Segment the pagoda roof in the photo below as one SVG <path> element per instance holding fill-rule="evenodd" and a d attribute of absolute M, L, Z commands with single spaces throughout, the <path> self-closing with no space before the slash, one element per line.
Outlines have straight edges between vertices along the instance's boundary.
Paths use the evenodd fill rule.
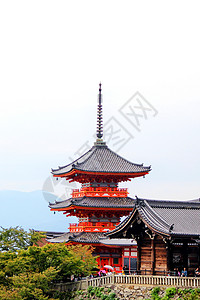
<path fill-rule="evenodd" d="M 115 238 L 111 238 L 101 237 L 100 240 L 101 243 L 107 246 L 119 246 L 123 247 L 132 246 L 136 246 L 137 244 L 136 240 L 132 239 L 128 239 L 124 238 L 123 240 L 123 238 L 119 239 Z"/>
<path fill-rule="evenodd" d="M 55 234 L 55 236 L 49 235 L 47 235 L 47 241 L 50 243 L 63 243 L 63 242 L 67 243 L 71 242 L 85 244 L 83 243 L 92 244 L 101 244 L 107 246 L 113 247 L 114 246 L 122 247 L 127 246 L 132 246 L 137 245 L 137 242 L 133 239 L 114 239 L 106 238 L 104 233 L 98 232 L 82 232 L 76 233 L 72 232 L 68 232 L 59 235 Z"/>
<path fill-rule="evenodd" d="M 120 173 L 127 174 L 127 176 L 131 177 L 130 174 L 136 175 L 137 173 L 141 174 L 139 176 L 145 175 L 151 170 L 151 166 L 146 167 L 141 164 L 136 164 L 129 161 L 125 159 L 108 148 L 108 147 L 105 143 L 95 145 L 88 151 L 79 158 L 75 160 L 71 163 L 67 165 L 60 167 L 57 169 L 52 169 L 52 174 L 55 176 L 60 176 L 64 175 L 68 176 L 73 171 L 80 171 L 92 173 L 114 173 L 112 174 Z"/>
<path fill-rule="evenodd" d="M 68 208 L 71 206 L 76 206 L 89 208 L 88 207 L 104 208 L 102 209 L 109 208 L 133 208 L 136 200 L 132 198 L 128 197 L 89 197 L 85 196 L 81 198 L 71 198 L 66 200 L 53 203 L 49 203 L 49 207 L 54 210 L 55 209 L 63 209 Z"/>
<path fill-rule="evenodd" d="M 77 233 L 71 232 L 67 232 L 57 237 L 48 239 L 46 240 L 50 243 L 61 243 L 66 242 L 64 243 L 72 242 L 84 244 L 84 243 L 88 244 L 99 244 L 100 242 L 100 238 L 104 237 L 104 234 L 100 232 L 81 232 Z"/>
<path fill-rule="evenodd" d="M 167 236 L 181 237 L 193 236 L 198 238 L 200 235 L 200 199 L 193 200 L 187 201 L 165 201 L 157 200 L 137 199 L 135 206 L 131 214 L 112 231 L 105 234 L 112 238 L 123 236 L 123 232 L 130 230 L 131 232 L 131 226 L 138 218 L 142 220 L 146 226 L 156 233 Z"/>

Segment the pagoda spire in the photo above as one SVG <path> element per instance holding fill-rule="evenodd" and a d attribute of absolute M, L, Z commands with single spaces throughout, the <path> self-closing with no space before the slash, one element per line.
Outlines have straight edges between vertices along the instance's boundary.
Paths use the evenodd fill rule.
<path fill-rule="evenodd" d="M 101 87 L 102 85 L 100 81 L 99 86 L 98 102 L 97 111 L 97 139 L 102 139 L 103 135 L 103 126 L 102 122 L 103 124 L 102 118 L 103 120 L 102 113 L 102 95 L 101 93 L 102 89 Z"/>

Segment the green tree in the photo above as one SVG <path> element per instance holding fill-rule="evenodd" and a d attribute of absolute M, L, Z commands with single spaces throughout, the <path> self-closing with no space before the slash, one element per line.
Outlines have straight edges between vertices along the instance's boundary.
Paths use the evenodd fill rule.
<path fill-rule="evenodd" d="M 79 245 L 75 246 L 67 246 L 64 244 L 47 244 L 42 247 L 32 246 L 27 249 L 29 250 L 21 250 L 17 253 L 9 252 L 4 253 L 0 253 L 0 264 L 1 270 L 4 270 L 6 276 L 10 276 L 17 275 L 21 273 L 36 272 L 41 272 L 45 271 L 48 267 L 55 267 L 58 272 L 58 278 L 64 280 L 68 277 L 72 275 L 77 275 L 81 274 L 88 275 L 90 274 L 93 268 L 97 266 L 96 260 L 92 255 L 92 247 L 90 250 L 89 246 L 83 246 Z"/>
<path fill-rule="evenodd" d="M 68 249 L 71 254 L 72 255 L 76 258 L 81 260 L 83 262 L 84 266 L 84 274 L 89 275 L 87 274 L 91 274 L 92 269 L 97 268 L 98 266 L 96 259 L 98 257 L 94 257 L 92 254 L 94 250 L 94 248 L 88 245 L 83 246 L 81 245 L 71 245 L 73 246 L 68 246 Z"/>
<path fill-rule="evenodd" d="M 52 296 L 50 286 L 53 281 L 65 281 L 72 275 L 80 275 L 78 274 L 86 275 L 90 274 L 92 269 L 97 265 L 96 261 L 92 254 L 93 249 L 88 246 L 67 246 L 64 244 L 48 244 L 42 247 L 31 246 L 26 250 L 19 250 L 16 252 L 8 251 L 0 252 L 0 299 L 12 300 L 31 299 L 45 300 Z"/>
<path fill-rule="evenodd" d="M 37 245 L 40 240 L 46 236 L 42 233 L 40 232 L 36 232 L 33 230 L 29 230 L 29 232 L 25 231 L 23 228 L 16 226 L 18 227 L 14 227 L 6 228 L 0 227 L 0 251 L 13 251 L 13 252 L 17 251 L 21 249 L 28 249 L 29 246 L 33 245 Z"/>
<path fill-rule="evenodd" d="M 15 299 L 19 300 L 24 299 L 32 299 L 45 300 L 50 299 L 51 295 L 51 290 L 50 292 L 49 286 L 50 282 L 56 277 L 57 273 L 56 269 L 51 267 L 41 273 L 34 273 L 26 274 L 22 273 L 17 276 L 13 276 L 9 285 L 10 286 L 0 286 L 0 299 L 10 300 Z"/>

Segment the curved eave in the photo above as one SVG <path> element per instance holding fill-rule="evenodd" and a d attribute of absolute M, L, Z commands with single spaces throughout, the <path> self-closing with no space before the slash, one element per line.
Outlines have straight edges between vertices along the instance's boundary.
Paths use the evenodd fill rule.
<path fill-rule="evenodd" d="M 93 245 L 95 245 L 95 247 L 98 246 L 102 246 L 102 244 L 98 242 L 94 243 L 96 242 L 81 241 L 77 242 L 79 241 L 76 241 L 70 240 L 70 242 L 72 245 L 77 244 Z"/>
<path fill-rule="evenodd" d="M 112 239 L 112 235 L 114 235 L 121 232 L 131 225 L 132 224 L 129 224 L 131 221 L 137 210 L 136 207 L 135 207 L 132 212 L 130 216 L 126 219 L 113 230 L 109 232 L 108 232 L 104 235 L 109 236 L 111 236 Z"/>
<path fill-rule="evenodd" d="M 171 235 L 171 233 L 159 230 L 159 229 L 152 226 L 144 219 L 141 217 L 142 220 L 147 227 L 153 232 L 163 236 L 170 237 Z"/>
<path fill-rule="evenodd" d="M 62 241 L 64 242 L 55 241 L 47 240 L 48 244 L 53 244 L 64 243 L 66 245 L 71 245 L 74 244 L 70 241 L 72 240 Z"/>
<path fill-rule="evenodd" d="M 137 242 L 133 239 L 117 239 L 113 238 L 113 239 L 100 238 L 101 245 L 102 244 L 107 246 L 105 247 L 112 247 L 117 248 L 135 246 L 135 247 L 137 246 Z"/>
<path fill-rule="evenodd" d="M 172 237 L 177 238 L 175 237 L 181 238 L 179 237 L 183 238 L 187 238 L 188 237 L 193 238 L 195 239 L 200 237 L 200 233 L 198 234 L 197 232 L 196 234 L 192 233 L 185 233 L 173 232 L 175 233 L 171 232 L 170 235 Z"/>
<path fill-rule="evenodd" d="M 70 211 L 75 209 L 79 210 L 78 209 L 89 211 L 87 210 L 101 210 L 99 211 L 106 210 L 112 210 L 123 211 L 125 210 L 132 211 L 133 207 L 113 207 L 115 206 L 111 207 L 93 207 L 83 206 L 69 205 L 71 206 L 60 208 L 54 208 L 50 207 L 50 210 L 53 211 Z"/>
<path fill-rule="evenodd" d="M 68 172 L 56 174 L 53 171 L 52 173 L 54 177 L 71 177 L 75 175 L 76 174 L 92 175 L 107 176 L 111 175 L 114 176 L 123 176 L 131 178 L 143 176 L 147 175 L 151 170 L 151 169 L 139 172 L 132 172 L 128 173 L 124 172 L 110 172 L 92 171 L 88 171 L 76 169 L 73 169 Z"/>
<path fill-rule="evenodd" d="M 131 215 L 126 219 L 128 220 L 124 220 L 124 225 L 122 221 L 122 225 L 117 226 L 114 230 L 107 233 L 106 232 L 106 236 L 110 236 L 115 235 L 118 233 L 120 233 L 126 230 L 131 226 L 131 222 L 136 214 L 137 213 L 139 214 L 140 218 L 145 225 L 153 232 L 163 236 L 169 237 L 171 234 L 170 232 L 166 232 L 159 229 L 149 224 L 145 218 L 144 218 L 140 212 L 137 207 L 135 207 L 132 212 Z M 117 228 L 118 227 L 120 228 Z"/>

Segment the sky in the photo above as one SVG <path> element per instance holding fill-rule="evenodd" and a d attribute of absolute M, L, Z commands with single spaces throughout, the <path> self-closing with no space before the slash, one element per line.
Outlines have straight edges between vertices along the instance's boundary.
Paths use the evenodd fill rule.
<path fill-rule="evenodd" d="M 129 187 L 130 195 L 151 199 L 164 199 L 187 200 L 200 198 L 199 184 L 200 180 L 200 145 L 199 141 L 200 123 L 199 117 L 200 109 L 200 41 L 199 37 L 200 21 L 199 15 L 200 5 L 199 1 L 97 1 L 20 1 L 0 1 L 0 80 L 1 84 L 0 93 L 0 190 L 32 191 L 39 190 L 54 192 L 59 196 L 70 189 L 67 183 L 58 184 L 53 181 L 50 173 L 52 168 L 68 164 L 93 145 L 95 139 L 98 84 L 102 82 L 104 122 L 106 131 L 105 138 L 110 148 L 122 156 L 133 162 L 152 166 L 152 171 L 144 178 L 139 178 L 120 185 Z M 109 134 L 113 130 L 116 136 Z"/>

